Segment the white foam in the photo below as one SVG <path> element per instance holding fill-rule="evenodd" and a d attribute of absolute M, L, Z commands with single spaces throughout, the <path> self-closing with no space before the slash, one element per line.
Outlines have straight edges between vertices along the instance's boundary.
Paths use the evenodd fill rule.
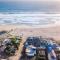
<path fill-rule="evenodd" d="M 29 13 L 31 14 L 26 13 L 28 14 L 25 13 L 23 14 L 0 14 L 0 24 L 22 24 L 34 26 L 39 26 L 37 27 L 41 26 L 39 27 L 48 26 L 53 26 L 60 25 L 60 14 L 38 14 L 40 13 L 36 14 L 35 13 L 33 14 Z"/>

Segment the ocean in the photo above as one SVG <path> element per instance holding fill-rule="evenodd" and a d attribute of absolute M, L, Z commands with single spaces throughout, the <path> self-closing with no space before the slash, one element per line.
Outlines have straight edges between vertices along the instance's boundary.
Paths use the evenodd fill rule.
<path fill-rule="evenodd" d="M 8 14 L 10 13 L 6 14 L 7 13 L 3 14 L 0 14 L 0 25 L 3 25 L 8 24 L 6 25 L 11 24 L 21 25 L 19 24 L 23 25 L 36 26 L 41 26 L 54 25 L 59 25 L 60 21 L 60 14 L 44 14 L 40 13 L 42 14 L 38 13 L 27 13 L 13 14 Z"/>
<path fill-rule="evenodd" d="M 51 6 L 51 4 L 49 5 L 48 3 L 48 6 L 45 2 L 45 4 L 39 3 L 38 4 L 34 3 L 28 3 L 24 2 L 24 3 L 19 2 L 21 3 L 18 3 L 14 2 L 16 3 L 10 2 L 0 2 L 0 25 L 6 25 L 10 24 L 21 25 L 19 24 L 23 25 L 36 26 L 48 26 L 59 25 L 60 23 L 60 14 L 59 13 L 55 13 L 57 12 L 60 11 L 57 6 L 55 9 L 56 4 L 55 6 L 55 3 L 53 6 L 53 2 Z M 56 10 L 57 8 L 57 11 Z"/>

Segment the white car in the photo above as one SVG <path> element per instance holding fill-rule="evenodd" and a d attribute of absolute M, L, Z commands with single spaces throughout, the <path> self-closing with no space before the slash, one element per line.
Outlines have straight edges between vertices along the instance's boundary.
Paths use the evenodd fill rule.
<path fill-rule="evenodd" d="M 31 56 L 31 57 L 36 55 L 36 47 L 30 46 L 29 45 L 26 49 L 26 54 L 27 56 Z"/>

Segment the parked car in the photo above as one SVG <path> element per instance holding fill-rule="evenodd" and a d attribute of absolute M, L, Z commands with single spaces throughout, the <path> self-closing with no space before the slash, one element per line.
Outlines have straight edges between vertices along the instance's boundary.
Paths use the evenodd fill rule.
<path fill-rule="evenodd" d="M 39 37 L 28 37 L 25 43 L 24 44 L 25 47 L 28 43 L 28 45 L 32 45 L 36 47 L 39 47 L 40 46 L 40 42 Z"/>
<path fill-rule="evenodd" d="M 39 38 L 40 37 L 28 37 L 25 43 L 24 42 L 24 46 L 26 50 L 25 52 L 27 56 L 35 56 L 36 54 L 36 48 L 41 47 L 39 48 L 44 48 L 44 46 L 41 46 L 41 42 Z"/>
<path fill-rule="evenodd" d="M 2 41 L 2 45 L 5 46 L 6 44 L 10 44 L 11 42 L 11 40 L 10 39 L 6 39 Z"/>
<path fill-rule="evenodd" d="M 25 51 L 27 56 L 31 57 L 36 55 L 36 47 L 32 46 L 28 46 L 26 49 L 26 51 Z"/>

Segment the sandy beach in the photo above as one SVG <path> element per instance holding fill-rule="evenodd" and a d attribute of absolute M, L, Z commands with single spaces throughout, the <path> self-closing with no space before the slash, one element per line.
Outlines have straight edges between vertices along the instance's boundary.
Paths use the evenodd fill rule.
<path fill-rule="evenodd" d="M 27 37 L 30 36 L 41 36 L 46 37 L 53 38 L 58 42 L 60 43 L 60 26 L 49 27 L 43 28 L 33 28 L 28 26 L 24 26 L 23 24 L 23 26 L 13 25 L 0 25 L 0 31 L 4 30 L 8 31 L 12 30 L 10 33 L 10 34 L 18 36 L 22 35 L 23 37 L 22 36 L 22 41 L 20 45 L 19 49 L 16 53 L 16 56 L 14 56 L 10 57 L 11 60 L 15 60 L 13 59 L 19 60 L 20 56 L 21 56 L 21 52 L 23 47 L 23 43 L 25 42 Z"/>
<path fill-rule="evenodd" d="M 29 26 L 21 25 L 0 25 L 0 31 L 5 30 L 7 31 L 14 30 L 9 33 L 17 35 L 23 34 L 23 36 L 27 36 L 26 37 L 31 35 L 34 36 L 34 35 L 37 36 L 49 37 L 56 38 L 54 39 L 58 41 L 59 39 L 60 41 L 60 26 L 47 27 L 41 28 L 39 28 L 41 27 L 37 28 Z"/>

